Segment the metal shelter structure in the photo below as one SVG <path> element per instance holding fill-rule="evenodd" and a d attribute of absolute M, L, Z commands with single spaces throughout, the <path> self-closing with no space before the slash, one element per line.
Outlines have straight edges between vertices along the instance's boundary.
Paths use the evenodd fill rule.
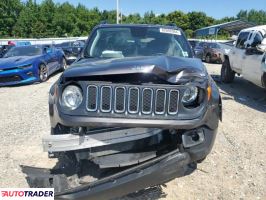
<path fill-rule="evenodd" d="M 243 29 L 252 27 L 256 26 L 256 24 L 242 20 L 237 20 L 229 22 L 228 22 L 211 26 L 202 28 L 195 31 L 194 35 L 196 36 L 194 37 L 202 37 L 210 35 L 215 35 L 217 39 L 217 35 L 220 30 L 224 30 L 228 31 L 231 35 L 236 35 Z"/>

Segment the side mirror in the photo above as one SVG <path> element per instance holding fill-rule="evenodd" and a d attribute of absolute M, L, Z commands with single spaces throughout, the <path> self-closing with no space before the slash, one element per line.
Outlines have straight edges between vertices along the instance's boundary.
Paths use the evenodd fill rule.
<path fill-rule="evenodd" d="M 45 50 L 46 54 L 48 54 L 52 52 L 53 51 L 49 48 L 46 48 Z"/>

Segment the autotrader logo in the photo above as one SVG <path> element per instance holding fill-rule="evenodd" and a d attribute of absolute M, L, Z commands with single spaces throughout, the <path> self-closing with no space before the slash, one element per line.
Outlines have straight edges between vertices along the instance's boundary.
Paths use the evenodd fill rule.
<path fill-rule="evenodd" d="M 52 188 L 0 188 L 0 199 L 3 200 L 34 200 L 38 199 L 45 200 L 54 200 L 54 189 Z"/>

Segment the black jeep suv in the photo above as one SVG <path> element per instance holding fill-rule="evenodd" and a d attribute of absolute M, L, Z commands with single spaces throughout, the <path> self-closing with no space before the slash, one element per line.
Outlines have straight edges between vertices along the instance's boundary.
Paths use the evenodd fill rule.
<path fill-rule="evenodd" d="M 124 195 L 147 187 L 164 183 L 172 179 L 191 173 L 196 167 L 211 151 L 217 131 L 219 121 L 222 115 L 222 106 L 218 88 L 207 72 L 205 67 L 199 59 L 195 59 L 192 50 L 181 29 L 171 26 L 147 25 L 105 25 L 96 26 L 87 41 L 81 56 L 63 73 L 59 79 L 51 88 L 49 96 L 49 111 L 51 122 L 51 135 L 44 138 L 43 143 L 45 151 L 49 152 L 50 157 L 58 157 L 58 164 L 52 170 L 25 167 L 24 171 L 31 186 L 38 187 L 54 187 L 57 199 L 108 199 Z"/>

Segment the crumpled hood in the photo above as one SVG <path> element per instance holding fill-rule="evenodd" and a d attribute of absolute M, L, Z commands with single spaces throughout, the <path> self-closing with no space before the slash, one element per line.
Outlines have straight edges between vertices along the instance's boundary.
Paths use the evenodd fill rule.
<path fill-rule="evenodd" d="M 0 69 L 7 69 L 16 67 L 25 65 L 29 64 L 33 64 L 35 58 L 39 56 L 13 56 L 15 57 L 1 58 L 0 59 Z"/>
<path fill-rule="evenodd" d="M 178 74 L 186 72 L 199 76 L 203 78 L 207 76 L 207 72 L 205 67 L 202 62 L 198 59 L 192 58 L 183 58 L 167 56 L 153 56 L 149 57 L 137 57 L 113 59 L 82 59 L 78 62 L 74 63 L 63 73 L 62 78 L 82 77 L 89 76 L 95 76 L 121 74 L 147 73 L 152 73 L 165 78 L 163 79 L 168 79 L 172 77 L 172 79 L 176 79 Z M 174 80 L 169 82 L 175 82 Z"/>

